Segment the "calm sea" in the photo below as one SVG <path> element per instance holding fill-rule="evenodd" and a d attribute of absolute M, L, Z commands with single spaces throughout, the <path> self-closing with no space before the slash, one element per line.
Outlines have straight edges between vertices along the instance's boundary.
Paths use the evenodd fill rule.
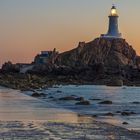
<path fill-rule="evenodd" d="M 84 114 L 97 115 L 96 119 L 102 121 L 106 122 L 120 126 L 131 129 L 140 130 L 140 87 L 112 87 L 104 86 L 84 85 L 80 86 L 74 85 L 70 85 L 66 86 L 56 86 L 47 90 L 44 90 L 45 93 L 48 94 L 47 98 L 42 99 L 51 102 L 55 105 L 59 107 L 69 109 L 79 113 Z M 86 106 L 75 105 L 76 101 L 61 101 L 57 99 L 63 97 L 68 96 L 72 96 L 70 95 L 74 95 L 78 97 L 84 97 L 85 100 L 89 100 L 91 104 L 92 105 Z M 119 111 L 124 112 L 131 112 L 136 113 L 129 116 L 122 116 L 121 113 L 116 113 Z M 111 105 L 99 104 L 99 102 L 107 100 L 114 102 Z M 113 117 L 109 116 L 104 116 L 105 113 L 109 113 L 110 112 L 114 114 L 114 116 Z M 128 122 L 128 125 L 123 125 L 122 123 L 124 122 Z M 138 102 L 135 105 L 134 102 Z"/>

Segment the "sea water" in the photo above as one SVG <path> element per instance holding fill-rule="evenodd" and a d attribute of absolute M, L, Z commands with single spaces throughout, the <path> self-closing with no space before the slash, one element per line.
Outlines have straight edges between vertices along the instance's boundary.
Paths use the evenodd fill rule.
<path fill-rule="evenodd" d="M 41 91 L 48 95 L 46 96 L 48 97 L 42 99 L 55 105 L 56 107 L 68 109 L 84 115 L 97 115 L 96 119 L 101 121 L 110 123 L 116 125 L 131 129 L 140 130 L 140 87 L 114 87 L 104 86 L 84 85 L 70 85 L 64 86 L 60 85 L 62 86 L 55 86 L 51 88 Z M 86 106 L 84 105 L 76 105 L 74 104 L 78 101 L 63 101 L 58 99 L 65 96 L 71 96 L 84 97 L 84 99 L 90 101 L 91 105 Z M 133 112 L 136 114 L 132 114 L 128 116 L 124 116 L 120 114 L 122 113 L 117 113 L 118 111 L 123 112 Z M 107 105 L 109 104 L 100 104 L 100 102 L 105 101 L 107 100 L 111 101 L 114 103 Z M 105 116 L 104 114 L 108 113 L 110 112 L 114 114 L 114 116 Z M 128 125 L 123 125 L 122 123 L 127 121 Z M 133 103 L 137 101 L 137 104 Z"/>

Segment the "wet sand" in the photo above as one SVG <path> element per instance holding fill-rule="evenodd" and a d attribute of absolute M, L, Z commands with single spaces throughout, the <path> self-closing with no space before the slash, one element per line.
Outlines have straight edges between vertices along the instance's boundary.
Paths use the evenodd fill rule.
<path fill-rule="evenodd" d="M 70 111 L 67 111 L 63 109 L 56 109 L 54 108 L 56 107 L 51 104 L 44 102 L 40 100 L 23 94 L 19 91 L 17 91 L 15 90 L 2 88 L 1 90 L 0 88 L 0 120 L 3 121 L 43 121 L 54 121 L 73 122 L 77 122 L 77 114 Z"/>
<path fill-rule="evenodd" d="M 94 119 L 89 117 L 79 116 L 75 113 L 67 110 L 55 108 L 52 104 L 47 103 L 35 98 L 25 95 L 18 91 L 12 90 L 13 89 L 0 88 L 0 140 L 11 140 L 9 139 L 16 140 L 58 140 L 95 140 L 139 140 L 140 136 L 140 133 L 128 130 L 105 123 L 101 123 L 94 120 Z"/>

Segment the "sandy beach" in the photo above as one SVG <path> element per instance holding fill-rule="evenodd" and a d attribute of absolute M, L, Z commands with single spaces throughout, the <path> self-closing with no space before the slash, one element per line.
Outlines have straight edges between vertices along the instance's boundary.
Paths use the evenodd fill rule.
<path fill-rule="evenodd" d="M 139 140 L 140 134 L 139 132 L 131 131 L 120 127 L 114 126 L 110 124 L 98 122 L 92 118 L 85 116 L 80 116 L 75 113 L 71 111 L 57 108 L 52 104 L 43 101 L 26 95 L 19 91 L 0 87 L 0 139 L 3 140 L 26 140 L 24 139 L 31 140 L 83 140 L 135 140 Z"/>

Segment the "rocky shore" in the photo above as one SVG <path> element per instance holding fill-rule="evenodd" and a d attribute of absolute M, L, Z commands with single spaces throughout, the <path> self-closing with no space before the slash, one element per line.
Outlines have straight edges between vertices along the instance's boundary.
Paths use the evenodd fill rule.
<path fill-rule="evenodd" d="M 101 38 L 97 38 L 92 41 L 87 43 L 83 42 L 80 42 L 77 48 L 71 50 L 60 54 L 57 52 L 53 51 L 51 56 L 47 57 L 45 63 L 40 64 L 38 63 L 32 63 L 32 67 L 30 69 L 23 73 L 22 67 L 18 64 L 13 64 L 10 62 L 6 62 L 2 67 L 0 71 L 0 84 L 7 87 L 24 90 L 29 89 L 49 87 L 55 84 L 92 84 L 97 85 L 120 86 L 124 85 L 131 86 L 140 86 L 140 56 L 138 56 L 132 46 L 127 43 L 125 39 L 115 39 Z"/>
<path fill-rule="evenodd" d="M 33 122 L 35 121 L 29 122 L 25 122 L 17 121 L 15 122 L 0 122 L 0 139 L 14 139 L 14 140 L 18 139 L 23 140 L 27 139 L 34 140 L 38 139 L 53 140 L 59 139 L 63 140 L 67 139 L 68 140 L 96 140 L 94 139 L 101 140 L 139 140 L 140 134 L 137 132 L 131 131 L 118 127 L 104 123 L 101 123 L 94 121 L 91 123 L 75 123 L 71 124 L 67 123 L 45 122 Z"/>
<path fill-rule="evenodd" d="M 121 86 L 125 85 L 130 86 L 140 86 L 140 57 L 136 53 L 134 49 L 123 39 L 108 39 L 98 38 L 88 43 L 82 42 L 79 43 L 78 47 L 70 51 L 54 55 L 46 59 L 48 59 L 46 63 L 40 64 L 32 63 L 33 67 L 29 70 L 24 73 L 21 72 L 21 68 L 19 65 L 8 62 L 3 65 L 0 71 L 0 85 L 10 88 L 14 89 L 18 89 L 22 91 L 32 91 L 32 97 L 40 98 L 41 97 L 45 98 L 46 95 L 46 100 L 50 99 L 55 100 L 53 96 L 48 96 L 43 93 L 35 92 L 39 89 L 46 89 L 55 85 L 67 85 L 71 84 L 78 85 L 98 85 L 117 86 Z M 139 139 L 139 133 L 131 131 L 104 123 L 95 122 L 88 124 L 84 123 L 80 124 L 56 123 L 48 123 L 40 124 L 39 130 L 35 131 L 31 131 L 31 134 L 38 134 L 39 137 L 47 136 L 51 139 L 58 137 L 62 138 L 83 139 L 92 139 L 93 137 L 99 139 L 132 139 L 136 140 Z M 93 104 L 93 101 L 98 100 L 98 105 L 104 106 L 107 105 L 111 106 L 115 103 L 111 100 L 91 99 L 87 99 L 81 96 L 76 97 L 72 96 L 66 96 L 56 99 L 63 102 L 66 101 L 69 103 L 74 102 L 74 107 L 83 106 L 88 107 Z M 118 115 L 123 117 L 135 115 L 135 112 L 128 110 L 119 110 L 116 112 L 108 112 L 99 115 L 103 116 L 112 117 Z M 30 127 L 30 124 L 26 127 L 22 127 L 21 122 L 12 122 L 15 125 L 20 125 L 21 129 L 23 129 L 23 138 L 26 137 L 26 129 L 24 132 L 24 128 L 32 128 L 33 123 Z M 9 138 L 8 134 L 11 134 L 11 129 L 6 132 L 0 133 L 0 138 Z M 7 127 L 11 122 L 5 123 L 1 122 L 2 128 Z M 128 121 L 123 121 L 122 124 L 124 125 L 128 125 Z M 99 116 L 96 114 L 90 117 L 93 119 Z M 19 131 L 12 131 L 12 133 L 18 134 L 20 134 Z M 140 104 L 134 101 L 133 104 Z M 75 134 L 77 131 L 79 135 Z M 75 132 L 72 128 L 76 129 Z M 86 131 L 85 135 L 82 134 Z M 56 91 L 59 93 L 62 91 Z M 41 129 L 42 131 L 38 131 Z"/>
<path fill-rule="evenodd" d="M 111 77 L 107 79 L 97 79 L 93 80 L 87 79 L 83 79 L 79 77 L 71 76 L 55 76 L 53 75 L 45 76 L 33 74 L 29 74 L 13 73 L 6 73 L 4 74 L 0 74 L 0 85 L 6 87 L 14 89 L 18 89 L 22 91 L 25 91 L 38 89 L 42 89 L 46 88 L 51 87 L 54 85 L 99 85 L 116 86 L 123 86 L 121 85 L 130 86 L 140 86 L 140 83 L 137 81 L 127 81 L 120 79 L 117 77 L 111 78 Z"/>

